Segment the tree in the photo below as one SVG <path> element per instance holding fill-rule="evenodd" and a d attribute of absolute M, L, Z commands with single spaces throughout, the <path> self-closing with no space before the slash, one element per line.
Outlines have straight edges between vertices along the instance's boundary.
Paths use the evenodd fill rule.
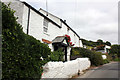
<path fill-rule="evenodd" d="M 109 46 L 111 46 L 111 43 L 107 41 L 106 42 L 105 44 Z"/>
<path fill-rule="evenodd" d="M 29 78 L 28 80 L 31 78 L 33 80 L 36 78 L 40 79 L 41 75 L 43 71 L 43 70 L 42 66 L 47 62 L 48 56 L 51 52 L 49 48 L 46 44 L 41 43 L 40 41 L 35 39 L 35 38 L 24 33 L 22 29 L 22 26 L 16 21 L 17 19 L 18 18 L 14 17 L 14 12 L 16 11 L 11 10 L 11 8 L 3 3 L 2 4 L 2 68 L 2 78 L 5 79 L 5 78 L 9 80 L 15 80 L 23 78 Z M 39 58 L 41 58 L 42 56 L 43 60 Z"/>
<path fill-rule="evenodd" d="M 103 40 L 99 39 L 97 41 L 98 45 L 100 45 L 104 44 Z"/>
<path fill-rule="evenodd" d="M 118 57 L 120 57 L 120 45 L 112 45 L 111 47 L 110 54 L 117 54 Z"/>

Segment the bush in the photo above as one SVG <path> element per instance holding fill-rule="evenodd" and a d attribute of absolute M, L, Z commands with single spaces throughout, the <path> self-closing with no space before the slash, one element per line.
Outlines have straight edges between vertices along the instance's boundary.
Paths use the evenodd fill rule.
<path fill-rule="evenodd" d="M 50 56 L 50 61 L 64 61 L 63 57 L 64 55 L 64 51 L 63 53 L 61 49 L 58 49 L 58 50 L 51 53 Z"/>
<path fill-rule="evenodd" d="M 120 63 L 120 58 L 115 58 L 114 61 L 119 61 Z"/>
<path fill-rule="evenodd" d="M 108 54 L 107 56 L 109 61 L 120 61 L 120 58 L 116 55 L 118 54 Z"/>
<path fill-rule="evenodd" d="M 112 45 L 110 51 L 109 55 L 110 54 L 114 54 L 112 55 L 116 54 L 119 58 L 120 56 L 120 45 Z"/>
<path fill-rule="evenodd" d="M 79 52 L 79 56 L 84 57 L 88 57 L 90 60 L 92 65 L 99 66 L 97 65 L 102 65 L 103 64 L 103 60 L 102 55 L 100 52 L 91 51 L 87 49 L 78 47 L 74 48 L 72 48 L 72 55 L 71 53 L 72 56 L 77 54 L 77 56 Z"/>
<path fill-rule="evenodd" d="M 109 60 L 108 59 L 104 59 L 104 64 L 109 63 Z"/>
<path fill-rule="evenodd" d="M 2 68 L 2 78 L 10 78 L 8 79 L 13 80 L 17 78 L 40 78 L 41 76 L 42 70 L 43 72 L 42 65 L 43 65 L 47 62 L 48 58 L 48 56 L 51 52 L 51 51 L 48 47 L 48 46 L 42 43 L 38 40 L 37 40 L 33 37 L 26 34 L 22 31 L 22 29 L 21 25 L 17 23 L 16 18 L 14 16 L 14 11 L 12 10 L 7 6 L 2 3 Z M 44 60 L 41 60 L 40 57 L 43 57 Z"/>
<path fill-rule="evenodd" d="M 91 51 L 93 52 L 93 57 L 92 55 L 90 59 L 92 64 L 96 66 L 105 64 L 103 62 L 103 60 L 101 52 L 97 52 L 93 51 L 95 52 Z"/>

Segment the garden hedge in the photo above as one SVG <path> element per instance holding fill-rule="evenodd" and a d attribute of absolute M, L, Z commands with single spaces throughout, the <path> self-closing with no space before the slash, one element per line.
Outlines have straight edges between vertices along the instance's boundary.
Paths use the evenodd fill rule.
<path fill-rule="evenodd" d="M 9 6 L 6 6 L 3 2 L 2 5 L 2 78 L 8 78 L 10 80 L 18 79 L 23 78 L 30 78 L 34 79 L 36 78 L 40 79 L 41 75 L 43 70 L 42 67 L 48 60 L 48 55 L 52 54 L 51 53 L 51 51 L 46 44 L 41 43 L 40 41 L 35 39 L 35 38 L 24 33 L 22 29 L 22 26 L 16 21 L 17 19 L 18 18 L 14 17 L 14 11 L 9 8 Z M 39 58 L 42 57 L 43 57 L 43 60 Z"/>
<path fill-rule="evenodd" d="M 62 49 L 58 49 L 57 51 L 53 51 L 50 55 L 50 59 L 49 57 L 50 61 L 64 61 L 64 52 L 62 52 Z"/>
<path fill-rule="evenodd" d="M 80 57 L 88 57 L 90 60 L 92 65 L 99 66 L 97 65 L 102 65 L 103 63 L 103 61 L 102 54 L 99 52 L 92 51 L 84 48 L 76 47 L 74 48 L 72 48 L 71 54 L 71 58 L 72 56 L 76 56 L 76 55 Z"/>

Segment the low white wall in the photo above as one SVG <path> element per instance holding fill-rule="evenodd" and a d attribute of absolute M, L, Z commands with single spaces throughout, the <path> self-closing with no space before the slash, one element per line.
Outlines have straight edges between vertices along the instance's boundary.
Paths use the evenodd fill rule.
<path fill-rule="evenodd" d="M 85 70 L 89 68 L 91 64 L 88 58 L 76 58 L 78 59 L 66 62 L 62 63 L 64 62 L 49 62 L 42 68 L 44 69 L 43 73 L 42 78 L 70 78 L 74 75 L 78 73 L 80 71 L 81 73 L 84 69 Z"/>

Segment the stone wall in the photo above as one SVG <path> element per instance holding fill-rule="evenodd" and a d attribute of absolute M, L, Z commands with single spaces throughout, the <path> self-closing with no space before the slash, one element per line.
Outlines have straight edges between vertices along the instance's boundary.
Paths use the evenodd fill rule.
<path fill-rule="evenodd" d="M 66 62 L 49 62 L 43 67 L 44 69 L 42 76 L 42 78 L 70 78 L 74 75 L 76 75 L 79 71 L 81 74 L 82 71 L 88 69 L 89 68 L 91 64 L 88 58 L 76 58 L 78 59 Z"/>

